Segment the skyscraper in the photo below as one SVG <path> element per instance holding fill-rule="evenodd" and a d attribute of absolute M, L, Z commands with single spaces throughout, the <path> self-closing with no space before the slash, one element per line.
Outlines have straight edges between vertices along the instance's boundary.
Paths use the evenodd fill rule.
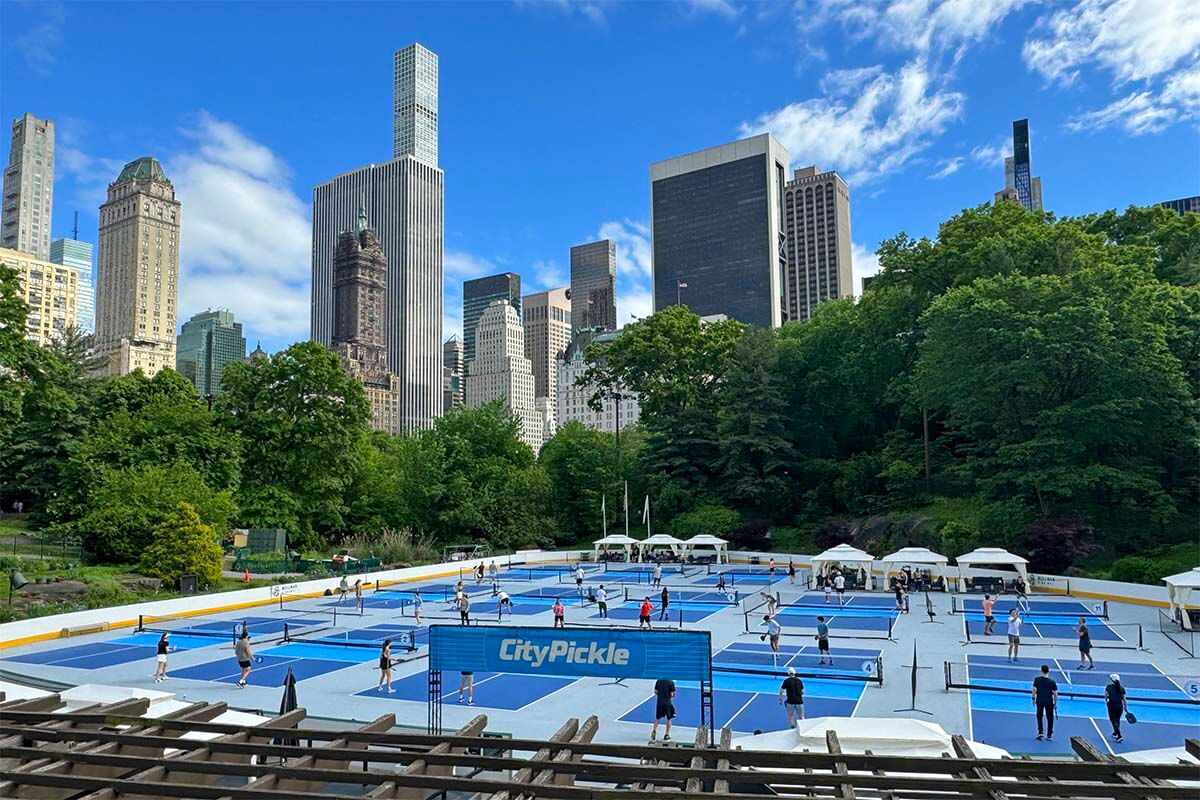
<path fill-rule="evenodd" d="M 1181 214 L 1191 212 L 1195 212 L 1200 213 L 1200 196 L 1196 196 L 1169 201 L 1158 204 L 1164 207 L 1175 211 Z"/>
<path fill-rule="evenodd" d="M 81 241 L 76 238 L 63 238 L 52 241 L 50 249 L 50 259 L 52 263 L 70 266 L 78 269 L 78 292 L 77 325 L 83 332 L 91 333 L 95 332 L 95 293 L 92 279 L 93 259 L 93 244 Z M 74 237 L 78 235 L 76 226 Z"/>
<path fill-rule="evenodd" d="M 640 405 L 638 395 L 622 389 L 615 392 L 616 397 L 602 397 L 599 411 L 594 410 L 589 403 L 596 390 L 594 386 L 580 386 L 577 382 L 586 372 L 585 352 L 591 344 L 605 345 L 615 341 L 621 334 L 616 331 L 599 333 L 585 329 L 576 333 L 560 358 L 557 377 L 558 385 L 556 423 L 559 428 L 571 421 L 577 421 L 589 428 L 609 433 L 617 432 L 638 421 L 640 414 Z"/>
<path fill-rule="evenodd" d="M 334 268 L 334 325 L 331 348 L 340 357 L 347 374 L 361 382 L 372 407 L 372 428 L 395 434 L 401 431 L 399 400 L 400 386 L 398 378 L 388 369 L 387 334 L 389 315 L 387 303 L 388 262 L 374 230 L 370 228 L 365 210 L 360 208 L 353 231 L 343 232 L 338 236 Z"/>
<path fill-rule="evenodd" d="M 604 239 L 595 242 L 573 246 L 570 251 L 570 296 L 572 325 L 582 328 L 601 328 L 605 330 L 614 330 L 618 327 L 615 299 L 616 248 L 612 240 Z"/>
<path fill-rule="evenodd" d="M 27 113 L 13 121 L 9 163 L 4 173 L 0 225 L 0 247 L 29 253 L 44 261 L 49 259 L 54 173 L 55 137 L 55 123 L 51 120 L 43 120 Z"/>
<path fill-rule="evenodd" d="M 222 378 L 225 364 L 246 359 L 246 340 L 243 334 L 242 323 L 236 322 L 232 312 L 228 310 L 209 310 L 195 314 L 183 324 L 177 339 L 177 371 L 193 382 L 202 397 L 219 395 L 222 390 Z"/>
<path fill-rule="evenodd" d="M 463 324 L 464 364 L 469 375 L 469 365 L 475 354 L 475 329 L 485 309 L 495 300 L 506 300 L 516 309 L 520 320 L 521 304 L 521 277 L 515 273 L 507 272 L 465 281 L 463 285 Z"/>
<path fill-rule="evenodd" d="M 742 322 L 763 327 L 777 327 L 781 324 L 784 289 L 781 279 L 786 269 L 782 203 L 789 154 L 769 133 L 651 164 L 651 205 L 653 309 L 657 311 L 680 302 L 700 316 L 723 314 Z"/>
<path fill-rule="evenodd" d="M 395 52 L 394 57 L 394 142 L 393 159 L 411 155 L 436 168 L 438 164 L 438 56 L 417 42 Z"/>
<path fill-rule="evenodd" d="M 853 296 L 851 259 L 850 210 L 848 187 L 836 171 L 822 172 L 816 165 L 795 170 L 794 179 L 784 187 L 785 227 L 787 251 L 787 267 L 783 321 L 808 320 L 817 304 L 825 300 Z"/>
<path fill-rule="evenodd" d="M 400 417 L 403 429 L 429 428 L 443 409 L 441 352 L 442 336 L 444 223 L 444 174 L 436 165 L 436 56 L 416 46 L 396 53 L 397 98 L 402 95 L 400 77 L 408 75 L 405 52 L 414 54 L 413 81 L 420 74 L 421 91 L 414 90 L 414 104 L 396 102 L 396 130 L 403 129 L 409 116 L 413 132 L 413 147 L 395 146 L 399 156 L 384 164 L 369 164 L 314 187 L 311 339 L 327 345 L 332 344 L 334 252 L 339 232 L 353 229 L 359 206 L 365 209 L 388 261 L 387 298 L 389 321 L 386 340 L 390 371 L 401 378 Z M 434 73 L 430 81 L 426 56 L 433 58 Z M 432 104 L 433 116 L 429 117 L 429 92 L 433 92 Z M 433 159 L 428 159 L 431 140 Z"/>
<path fill-rule="evenodd" d="M 501 399 L 520 423 L 522 439 L 537 453 L 543 444 L 546 420 L 535 407 L 534 380 L 529 360 L 524 353 L 523 331 L 520 316 L 511 303 L 501 298 L 491 302 L 480 317 L 476 330 L 477 351 L 474 359 L 469 362 L 466 392 L 467 407 L 474 408 Z"/>
<path fill-rule="evenodd" d="M 1031 169 L 1031 152 L 1028 119 L 1013 121 L 1013 151 L 1014 155 L 1005 159 L 1005 188 L 995 194 L 995 201 L 1014 200 L 1029 210 L 1043 210 L 1042 199 L 1042 190 L 1040 177 L 1033 177 Z"/>
<path fill-rule="evenodd" d="M 446 341 L 443 346 L 444 387 L 443 388 L 444 412 L 448 413 L 452 407 L 464 405 L 464 347 L 462 338 L 457 335 L 451 335 Z"/>
<path fill-rule="evenodd" d="M 535 398 L 547 398 L 549 402 L 549 416 L 555 416 L 555 399 L 557 395 L 557 367 L 559 358 L 570 342 L 572 330 L 572 305 L 565 288 L 557 288 L 524 296 L 522 304 L 525 344 L 525 354 L 530 361 L 535 380 Z"/>
<path fill-rule="evenodd" d="M 156 158 L 144 157 L 127 163 L 115 181 L 108 186 L 107 202 L 100 207 L 95 352 L 109 359 L 101 374 L 122 375 L 141 368 L 148 378 L 163 368 L 175 368 L 176 323 L 178 290 L 181 209 L 173 187 Z"/>
<path fill-rule="evenodd" d="M 66 328 L 77 324 L 79 270 L 72 266 L 52 263 L 36 258 L 31 254 L 0 247 L 0 263 L 17 272 L 22 297 L 28 308 L 25 337 L 42 345 L 50 343 Z"/>

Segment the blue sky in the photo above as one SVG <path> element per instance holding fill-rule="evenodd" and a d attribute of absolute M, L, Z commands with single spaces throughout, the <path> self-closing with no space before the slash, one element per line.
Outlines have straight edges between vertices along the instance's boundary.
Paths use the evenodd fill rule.
<path fill-rule="evenodd" d="M 183 203 L 181 318 L 213 305 L 233 308 L 250 338 L 272 350 L 308 336 L 311 188 L 338 173 L 391 157 L 392 51 L 418 40 L 440 56 L 440 156 L 446 175 L 446 334 L 457 330 L 462 279 L 505 269 L 521 273 L 527 291 L 565 283 L 569 246 L 606 234 L 619 242 L 618 312 L 622 321 L 649 313 L 648 164 L 769 129 L 789 148 L 795 168 L 813 163 L 840 171 L 850 184 L 856 275 L 871 273 L 878 242 L 899 232 L 934 236 L 938 223 L 965 207 L 988 201 L 1003 182 L 1002 160 L 1014 118 L 1030 118 L 1034 174 L 1042 176 L 1046 208 L 1063 216 L 1200 194 L 1200 7 L 1192 0 L 859 0 L 638 2 L 539 0 L 511 3 L 59 3 L 0 1 L 0 117 L 8 121 L 27 111 L 56 120 L 58 141 L 54 236 L 68 235 L 73 210 L 80 210 L 81 238 L 96 241 L 96 209 L 123 162 L 148 153 L 162 159 Z"/>

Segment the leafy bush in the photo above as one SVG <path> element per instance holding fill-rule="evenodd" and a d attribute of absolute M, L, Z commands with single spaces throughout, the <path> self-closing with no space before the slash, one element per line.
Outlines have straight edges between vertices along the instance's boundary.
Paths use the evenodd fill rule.
<path fill-rule="evenodd" d="M 307 572 L 305 573 L 305 577 L 309 579 L 318 579 L 332 577 L 332 572 L 323 564 L 317 563 L 311 565 Z"/>
<path fill-rule="evenodd" d="M 410 528 L 406 528 L 398 530 L 386 527 L 372 533 L 356 533 L 343 539 L 342 547 L 359 559 L 374 557 L 380 558 L 384 564 L 406 563 L 416 565 L 438 562 L 441 556 L 432 535 L 415 536 Z"/>
<path fill-rule="evenodd" d="M 220 581 L 223 555 L 214 530 L 202 522 L 194 506 L 180 501 L 175 512 L 155 528 L 152 541 L 143 553 L 139 568 L 144 574 L 164 579 L 174 585 L 178 585 L 180 577 L 185 574 L 195 574 L 200 584 L 216 585 Z"/>
<path fill-rule="evenodd" d="M 697 535 L 709 535 L 726 538 L 740 527 L 742 523 L 741 517 L 737 511 L 716 504 L 704 504 L 690 511 L 679 514 L 672 520 L 671 529 L 675 536 L 685 539 Z"/>
<path fill-rule="evenodd" d="M 1041 519 L 1027 526 L 1022 533 L 1021 541 L 1029 559 L 1031 571 L 1053 574 L 1061 574 L 1069 567 L 1081 564 L 1096 552 L 1093 528 L 1079 516 L 1060 519 Z"/>
<path fill-rule="evenodd" d="M 941 528 L 941 553 L 950 558 L 956 558 L 975 549 L 980 546 L 980 533 L 959 522 L 950 521 Z"/>
<path fill-rule="evenodd" d="M 1129 556 L 1114 561 L 1111 567 L 1109 575 L 1110 579 L 1115 581 L 1153 585 L 1160 585 L 1163 577 L 1185 571 L 1190 568 L 1186 561 L 1182 562 L 1171 558 L 1149 558 L 1141 556 Z"/>

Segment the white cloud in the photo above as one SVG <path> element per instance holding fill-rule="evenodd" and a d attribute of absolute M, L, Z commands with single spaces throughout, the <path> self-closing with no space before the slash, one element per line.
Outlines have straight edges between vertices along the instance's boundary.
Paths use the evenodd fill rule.
<path fill-rule="evenodd" d="M 1137 135 L 1161 131 L 1175 121 L 1178 115 L 1175 109 L 1159 104 L 1151 91 L 1133 92 L 1100 109 L 1084 113 L 1067 123 L 1069 129 L 1078 132 L 1093 131 L 1119 124 L 1132 134 Z"/>
<path fill-rule="evenodd" d="M 879 257 L 873 252 L 857 242 L 852 242 L 852 283 L 855 296 L 862 296 L 862 279 L 876 274 L 880 271 Z"/>
<path fill-rule="evenodd" d="M 309 208 L 290 188 L 288 166 L 266 147 L 250 138 L 234 125 L 201 112 L 190 127 L 182 131 L 188 145 L 163 165 L 182 205 L 180 307 L 181 319 L 207 307 L 230 307 L 251 334 L 300 339 L 308 336 L 310 317 L 311 226 Z"/>
<path fill-rule="evenodd" d="M 631 321 L 652 315 L 653 305 L 651 291 L 648 287 L 619 279 L 617 287 L 618 321 L 618 327 L 622 327 Z"/>
<path fill-rule="evenodd" d="M 552 7 L 568 15 L 577 13 L 598 26 L 603 26 L 607 24 L 607 9 L 613 5 L 614 0 L 516 0 L 516 6 L 521 7 L 535 8 Z"/>
<path fill-rule="evenodd" d="M 444 254 L 443 268 L 445 284 L 456 283 L 461 292 L 461 282 L 467 280 L 502 271 L 493 262 L 464 251 L 454 250 L 446 250 Z"/>
<path fill-rule="evenodd" d="M 651 275 L 651 262 L 650 233 L 648 224 L 627 219 L 622 221 L 610 221 L 602 224 L 597 235 L 597 239 L 610 239 L 615 242 L 617 250 L 617 264 L 618 274 L 628 273 L 635 277 L 639 276 L 648 279 Z"/>
<path fill-rule="evenodd" d="M 951 158 L 938 162 L 939 167 L 934 173 L 929 176 L 932 179 L 939 180 L 947 177 L 953 174 L 959 170 L 964 162 L 964 158 L 960 156 Z"/>
<path fill-rule="evenodd" d="M 555 288 L 561 288 L 569 285 L 569 279 L 566 275 L 563 267 L 553 259 L 547 260 L 538 260 L 533 263 L 531 269 L 533 280 L 528 289 L 545 290 Z"/>
<path fill-rule="evenodd" d="M 1082 67 L 1094 65 L 1111 72 L 1116 84 L 1153 78 L 1173 68 L 1183 60 L 1194 58 L 1200 46 L 1200 5 L 1193 0 L 1080 0 L 1041 19 L 1036 26 L 1045 32 L 1043 38 L 1030 38 L 1024 45 L 1023 54 L 1026 64 L 1052 82 L 1068 84 L 1077 78 Z"/>
<path fill-rule="evenodd" d="M 763 114 L 755 120 L 740 126 L 742 136 L 771 132 L 789 149 L 795 165 L 819 163 L 823 167 L 842 170 L 851 184 L 865 183 L 905 164 L 910 158 L 929 147 L 936 136 L 961 115 L 964 102 L 963 94 L 934 86 L 929 73 L 921 61 L 907 63 L 897 74 L 876 70 L 851 98 L 822 97 L 803 100 Z M 845 85 L 845 74 L 836 74 L 833 84 Z"/>
<path fill-rule="evenodd" d="M 688 0 L 688 6 L 693 13 L 714 13 L 727 18 L 732 19 L 736 17 L 740 14 L 742 9 L 729 0 Z"/>
<path fill-rule="evenodd" d="M 824 94 L 834 96 L 850 95 L 858 90 L 865 84 L 875 80 L 882 74 L 883 69 L 880 65 L 875 66 L 832 70 L 824 75 L 820 82 L 820 88 Z"/>
<path fill-rule="evenodd" d="M 9 44 L 23 55 L 27 67 L 34 73 L 44 76 L 49 75 L 57 61 L 58 51 L 63 43 L 63 30 L 66 16 L 63 3 L 59 2 L 30 4 L 30 8 L 37 8 L 43 16 L 37 23 L 24 32 L 14 35 L 12 30 L 7 33 L 10 38 Z"/>
<path fill-rule="evenodd" d="M 1011 146 L 1011 140 L 1004 138 L 988 144 L 978 146 L 972 149 L 971 154 L 972 159 L 980 165 L 988 167 L 1002 165 L 1005 159 L 1012 155 Z"/>

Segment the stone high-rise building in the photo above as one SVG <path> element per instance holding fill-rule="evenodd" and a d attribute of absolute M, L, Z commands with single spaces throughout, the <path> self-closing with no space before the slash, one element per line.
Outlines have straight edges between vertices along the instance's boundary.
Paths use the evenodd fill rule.
<path fill-rule="evenodd" d="M 496 400 L 502 400 L 520 423 L 522 439 L 538 454 L 544 441 L 546 421 L 535 405 L 534 378 L 529 360 L 525 355 L 524 338 L 520 315 L 509 301 L 497 298 L 488 306 L 480 317 L 476 330 L 476 357 L 469 362 L 466 389 L 467 407 L 476 408 Z"/>
<path fill-rule="evenodd" d="M 783 321 L 804 321 L 809 319 L 816 305 L 825 300 L 853 296 L 851 253 L 850 210 L 848 187 L 836 171 L 822 172 L 816 165 L 795 170 L 794 179 L 785 185 L 784 194 L 787 271 L 784 289 Z"/>
<path fill-rule="evenodd" d="M 50 262 L 57 264 L 61 264 L 73 267 L 79 271 L 78 309 L 76 323 L 80 330 L 86 333 L 95 333 L 95 292 L 92 278 L 93 256 L 93 244 L 72 238 L 63 238 L 52 241 L 50 251 Z M 78 235 L 77 227 L 74 236 Z"/>
<path fill-rule="evenodd" d="M 17 272 L 22 297 L 28 308 L 26 334 L 27 338 L 41 345 L 50 344 L 66 327 L 78 325 L 77 315 L 80 272 L 76 267 L 41 260 L 28 253 L 0 247 L 0 263 Z"/>
<path fill-rule="evenodd" d="M 443 387 L 444 412 L 449 412 L 451 408 L 464 405 L 464 347 L 462 338 L 457 335 L 451 335 L 443 345 L 444 389 Z"/>
<path fill-rule="evenodd" d="M 487 307 L 495 300 L 506 300 L 517 310 L 519 319 L 521 312 L 521 280 L 518 274 L 509 272 L 468 280 L 463 282 L 463 317 L 464 364 L 468 374 L 470 363 L 475 355 L 475 331 L 480 318 Z"/>
<path fill-rule="evenodd" d="M 142 157 L 125 165 L 115 182 L 109 185 L 107 202 L 100 207 L 95 352 L 109 359 L 101 374 L 122 375 L 140 368 L 148 378 L 163 368 L 175 368 L 176 324 L 178 294 L 181 205 L 175 198 L 175 191 L 156 158 Z"/>
<path fill-rule="evenodd" d="M 202 397 L 214 397 L 221 392 L 223 371 L 227 363 L 246 360 L 246 342 L 241 323 L 235 321 L 233 313 L 228 310 L 208 310 L 194 315 L 182 325 L 180 333 L 177 337 L 177 371 L 193 382 Z"/>
<path fill-rule="evenodd" d="M 388 369 L 387 334 L 389 311 L 387 304 L 388 262 L 374 230 L 369 227 L 365 210 L 360 208 L 354 232 L 342 232 L 338 237 L 334 265 L 334 319 L 332 349 L 341 359 L 347 374 L 361 382 L 371 403 L 373 428 L 395 434 L 401 431 L 399 400 L 400 387 L 398 377 Z"/>
<path fill-rule="evenodd" d="M 784 293 L 782 279 L 787 267 L 782 205 L 789 156 L 787 150 L 769 134 L 760 135 L 655 163 L 650 165 L 653 309 L 657 311 L 681 303 L 701 317 L 719 314 L 758 327 L 777 327 L 781 324 Z"/>
<path fill-rule="evenodd" d="M 570 251 L 570 294 L 572 325 L 581 328 L 599 328 L 605 330 L 616 330 L 618 326 L 615 296 L 616 246 L 612 240 L 605 239 L 594 242 L 573 246 Z"/>
<path fill-rule="evenodd" d="M 50 235 L 53 199 L 55 143 L 55 123 L 51 120 L 43 120 L 28 113 L 13 121 L 9 163 L 4 172 L 3 185 L 3 196 L 0 200 L 0 247 L 28 253 L 43 261 L 50 260 Z"/>
<path fill-rule="evenodd" d="M 548 398 L 550 407 L 550 417 L 555 416 L 555 399 L 557 395 L 557 361 L 570 342 L 572 332 L 571 313 L 572 304 L 565 288 L 557 288 L 524 296 L 522 301 L 525 347 L 525 354 L 530 359 L 535 380 L 535 398 Z"/>
<path fill-rule="evenodd" d="M 393 77 L 394 99 L 394 159 L 382 164 L 371 164 L 343 174 L 315 187 L 313 194 L 312 285 L 311 339 L 329 346 L 332 342 L 333 312 L 334 251 L 339 233 L 353 228 L 359 206 L 366 208 L 388 261 L 388 296 L 389 322 L 386 338 L 390 371 L 401 378 L 400 415 L 403 430 L 431 427 L 434 419 L 443 413 L 443 369 L 441 362 L 443 308 L 444 174 L 437 166 L 437 56 L 416 44 L 395 52 Z"/>
<path fill-rule="evenodd" d="M 640 414 L 639 398 L 636 394 L 626 391 L 616 391 L 617 397 L 606 397 L 602 399 L 601 408 L 598 412 L 591 408 L 590 401 L 596 390 L 593 386 L 578 386 L 577 381 L 586 373 L 585 350 L 592 344 L 604 345 L 613 341 L 620 335 L 619 331 L 597 333 L 593 330 L 580 330 L 574 337 L 560 359 L 557 378 L 558 386 L 556 420 L 558 429 L 572 421 L 577 421 L 589 428 L 612 434 L 638 421 Z"/>

